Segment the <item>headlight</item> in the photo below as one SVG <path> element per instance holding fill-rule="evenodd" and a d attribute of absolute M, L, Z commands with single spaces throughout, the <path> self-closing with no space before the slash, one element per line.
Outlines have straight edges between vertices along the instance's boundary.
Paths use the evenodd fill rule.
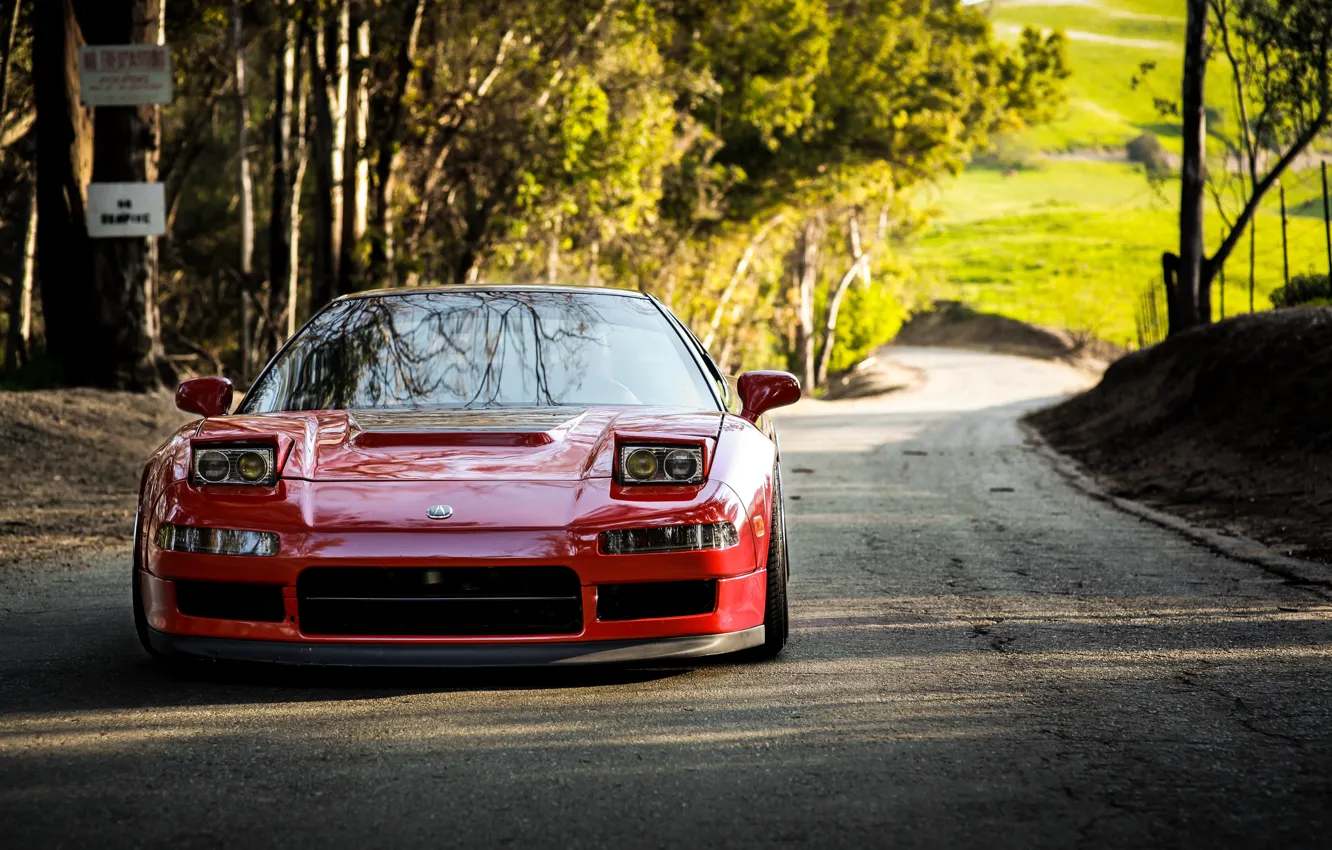
<path fill-rule="evenodd" d="M 722 549 L 737 545 L 739 540 L 735 526 L 730 521 L 703 525 L 689 525 L 607 531 L 600 534 L 600 547 L 604 554 L 627 554 Z"/>
<path fill-rule="evenodd" d="M 617 478 L 621 484 L 666 484 L 689 485 L 703 482 L 703 451 L 701 447 L 683 446 L 661 446 L 625 445 L 620 447 Z"/>
<path fill-rule="evenodd" d="M 274 556 L 278 553 L 279 537 L 274 533 L 240 530 L 218 529 L 162 524 L 158 530 L 156 542 L 159 548 L 171 551 L 201 554 L 214 554 L 248 556 Z"/>
<path fill-rule="evenodd" d="M 196 485 L 243 485 L 274 486 L 277 478 L 274 447 L 233 446 L 215 447 L 200 445 L 193 448 L 192 467 L 192 482 Z"/>

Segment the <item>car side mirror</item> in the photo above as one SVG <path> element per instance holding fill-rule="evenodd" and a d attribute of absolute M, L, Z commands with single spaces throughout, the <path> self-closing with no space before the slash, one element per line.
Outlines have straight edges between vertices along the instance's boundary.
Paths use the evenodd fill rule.
<path fill-rule="evenodd" d="M 182 411 L 199 414 L 206 418 L 224 415 L 230 412 L 233 398 L 233 385 L 228 379 L 220 377 L 201 377 L 184 381 L 179 385 L 176 395 L 176 406 Z"/>
<path fill-rule="evenodd" d="M 756 422 L 760 416 L 773 409 L 793 404 L 801 398 L 801 390 L 799 380 L 790 373 L 778 371 L 752 371 L 744 374 L 738 380 L 737 387 L 743 406 L 741 416 L 751 422 Z"/>

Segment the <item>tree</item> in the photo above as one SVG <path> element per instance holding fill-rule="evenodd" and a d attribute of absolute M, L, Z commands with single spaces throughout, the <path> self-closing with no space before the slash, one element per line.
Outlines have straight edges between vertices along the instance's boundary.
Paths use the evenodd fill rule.
<path fill-rule="evenodd" d="M 46 329 L 47 351 L 62 370 L 64 379 L 73 383 L 103 385 L 112 383 L 101 356 L 109 346 L 97 345 L 104 341 L 93 282 L 93 252 L 85 221 L 86 187 L 92 175 L 92 118 L 79 104 L 77 55 L 83 41 L 72 0 L 54 0 L 34 6 L 34 93 L 37 116 L 38 255 L 41 263 L 41 293 Z"/>
<path fill-rule="evenodd" d="M 1185 143 L 1181 205 L 1181 238 L 1177 281 L 1171 293 L 1170 330 L 1172 334 L 1211 321 L 1210 288 L 1218 272 L 1252 222 L 1265 195 L 1317 137 L 1332 127 L 1332 6 L 1322 0 L 1189 0 L 1183 95 Z M 1217 251 L 1209 258 L 1203 251 L 1203 195 L 1206 164 L 1206 121 L 1203 103 L 1207 59 L 1217 49 L 1225 58 L 1235 90 L 1240 142 L 1248 173 L 1247 197 Z M 1206 35 L 1209 25 L 1215 36 L 1210 47 Z"/>
<path fill-rule="evenodd" d="M 236 151 L 235 158 L 237 173 L 237 208 L 240 225 L 240 240 L 237 270 L 241 301 L 240 322 L 242 378 L 248 378 L 255 364 L 254 289 L 254 252 L 255 230 L 254 195 L 249 142 L 249 115 L 246 46 L 242 1 L 231 0 L 230 18 Z"/>
<path fill-rule="evenodd" d="M 314 123 L 313 147 L 315 167 L 315 250 L 311 306 L 318 307 L 339 295 L 345 191 L 349 69 L 350 58 L 351 0 L 338 0 L 325 11 L 312 11 L 318 4 L 308 1 L 307 18 L 313 25 L 306 31 L 313 63 Z"/>
<path fill-rule="evenodd" d="M 299 314 L 345 292 L 373 285 L 548 279 L 636 286 L 668 300 L 729 366 L 789 363 L 815 384 L 851 356 L 838 339 L 853 333 L 857 352 L 878 333 L 847 309 L 883 302 L 871 272 L 892 272 L 868 221 L 900 190 L 962 167 L 993 133 L 1047 116 L 1062 96 L 1062 38 L 1027 31 L 1014 48 L 996 43 L 982 11 L 938 0 L 509 0 L 182 0 L 171 5 L 177 100 L 162 112 L 161 179 L 167 186 L 168 226 L 153 298 L 143 275 L 94 273 L 93 257 L 110 250 L 83 232 L 83 192 L 93 168 L 139 180 L 156 164 L 152 113 L 131 111 L 149 132 L 130 138 L 125 117 L 80 110 L 72 56 L 83 31 L 98 40 L 141 41 L 154 35 L 102 24 L 132 5 L 130 0 L 57 0 L 27 6 L 44 24 L 48 84 L 42 91 L 38 269 L 52 353 L 71 382 L 126 386 L 117 328 L 152 328 L 160 304 L 166 347 L 187 369 L 246 372 L 294 330 Z M 0 161 L 0 210 L 21 216 L 15 169 Z M 894 238 L 917 214 L 893 207 Z M 0 247 L 0 260 L 16 269 L 18 250 Z"/>
<path fill-rule="evenodd" d="M 95 44 L 158 43 L 163 6 L 147 0 L 73 3 L 69 0 L 38 3 L 34 63 L 38 117 L 38 256 L 48 349 L 70 383 L 139 390 L 155 387 L 171 376 L 162 352 L 156 305 L 158 265 L 155 239 L 89 240 L 85 219 L 85 188 L 88 182 L 146 182 L 157 178 L 156 109 L 128 107 L 100 108 L 92 118 L 79 104 L 77 51 L 85 36 Z"/>

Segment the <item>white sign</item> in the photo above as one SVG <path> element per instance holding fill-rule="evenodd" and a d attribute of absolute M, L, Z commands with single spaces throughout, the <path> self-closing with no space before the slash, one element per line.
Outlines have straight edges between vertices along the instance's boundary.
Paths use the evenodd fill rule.
<path fill-rule="evenodd" d="M 79 53 L 80 82 L 82 103 L 89 106 L 116 106 L 165 105 L 171 102 L 173 93 L 170 50 L 166 47 L 154 45 L 129 45 L 125 46 L 95 46 L 81 47 Z"/>
<path fill-rule="evenodd" d="M 164 235 L 165 231 L 165 196 L 163 183 L 94 183 L 87 186 L 87 226 L 91 238 L 140 238 Z"/>

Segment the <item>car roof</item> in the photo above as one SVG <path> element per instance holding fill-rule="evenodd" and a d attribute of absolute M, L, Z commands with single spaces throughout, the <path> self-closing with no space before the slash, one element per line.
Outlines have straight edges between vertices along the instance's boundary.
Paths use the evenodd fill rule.
<path fill-rule="evenodd" d="M 650 297 L 636 290 L 602 287 L 566 285 L 498 284 L 460 284 L 458 285 L 437 285 L 418 287 L 402 287 L 373 290 L 348 294 L 340 297 L 338 301 L 377 297 L 402 296 L 427 293 L 508 292 L 558 292 L 604 294 L 642 298 Z"/>

